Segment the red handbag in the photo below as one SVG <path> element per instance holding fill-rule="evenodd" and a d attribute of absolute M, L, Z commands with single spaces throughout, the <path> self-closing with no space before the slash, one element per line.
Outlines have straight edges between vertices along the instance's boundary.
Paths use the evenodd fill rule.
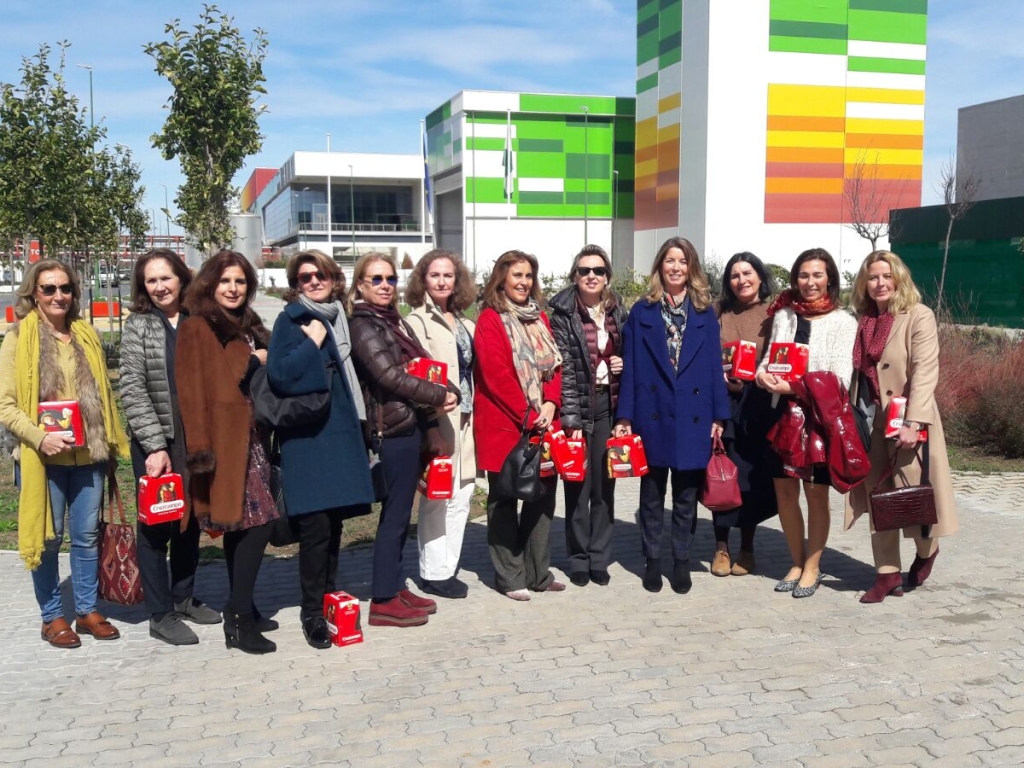
<path fill-rule="evenodd" d="M 731 510 L 741 506 L 742 502 L 741 492 L 738 480 L 738 471 L 736 465 L 728 457 L 723 443 L 720 436 L 716 435 L 714 439 L 712 454 L 707 467 L 704 484 L 701 493 L 701 503 L 713 512 L 722 512 Z"/>
<path fill-rule="evenodd" d="M 109 522 L 101 509 L 100 517 L 99 594 L 102 599 L 121 605 L 134 605 L 143 602 L 143 589 L 138 562 L 135 526 L 126 523 L 123 503 L 112 464 L 108 474 L 107 509 L 109 513 Z M 114 505 L 116 501 L 119 522 L 114 520 Z"/>

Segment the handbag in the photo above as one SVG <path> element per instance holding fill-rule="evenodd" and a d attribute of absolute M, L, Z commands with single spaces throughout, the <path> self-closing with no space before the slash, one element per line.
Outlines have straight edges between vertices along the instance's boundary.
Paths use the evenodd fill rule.
<path fill-rule="evenodd" d="M 379 403 L 374 402 L 374 408 L 376 416 L 376 432 L 371 435 L 371 442 L 370 449 L 368 454 L 374 498 L 378 502 L 382 502 L 388 497 L 388 486 L 386 468 L 382 458 L 382 449 L 384 438 L 382 413 Z"/>
<path fill-rule="evenodd" d="M 275 432 L 271 437 L 269 489 L 280 516 L 271 525 L 269 544 L 275 547 L 281 547 L 294 544 L 298 541 L 297 532 L 292 525 L 287 510 L 283 489 L 280 447 L 277 435 Z"/>
<path fill-rule="evenodd" d="M 742 505 L 742 497 L 738 479 L 738 470 L 734 462 L 728 457 L 720 435 L 716 435 L 713 442 L 712 454 L 707 467 L 701 494 L 701 503 L 712 512 L 722 512 L 734 509 Z"/>
<path fill-rule="evenodd" d="M 852 410 L 858 433 L 866 453 L 870 453 L 872 432 L 877 406 L 869 397 L 865 397 L 865 393 L 870 392 L 870 386 L 867 382 L 867 378 L 863 373 L 859 373 L 858 388 L 858 394 L 856 399 L 852 404 Z"/>
<path fill-rule="evenodd" d="M 98 576 L 100 598 L 121 605 L 134 605 L 142 602 L 144 598 L 138 559 L 135 527 L 126 522 L 122 498 L 118 487 L 113 463 L 110 465 L 107 479 L 108 491 L 106 508 L 109 512 L 109 522 L 105 517 L 103 508 L 100 514 L 100 544 Z M 115 502 L 119 518 L 114 519 L 114 506 Z"/>
<path fill-rule="evenodd" d="M 922 484 L 915 486 L 909 486 L 882 491 L 877 489 L 870 493 L 870 503 L 872 519 L 875 530 L 879 532 L 899 529 L 915 526 L 931 526 L 938 522 L 933 488 L 929 481 L 929 466 L 928 443 L 924 442 L 923 457 L 916 455 L 922 467 Z M 889 469 L 878 481 L 879 485 L 893 474 L 898 456 L 898 451 Z"/>
<path fill-rule="evenodd" d="M 521 436 L 506 458 L 498 475 L 496 490 L 500 496 L 530 502 L 539 501 L 547 491 L 546 485 L 542 480 L 540 472 L 541 456 L 541 438 L 526 427 L 531 409 L 528 408 L 521 427 Z"/>
<path fill-rule="evenodd" d="M 259 366 L 252 375 L 249 383 L 256 421 L 273 429 L 298 427 L 327 420 L 331 403 L 334 362 L 326 363 L 327 391 L 298 395 L 281 397 L 276 394 L 270 384 L 266 365 Z"/>

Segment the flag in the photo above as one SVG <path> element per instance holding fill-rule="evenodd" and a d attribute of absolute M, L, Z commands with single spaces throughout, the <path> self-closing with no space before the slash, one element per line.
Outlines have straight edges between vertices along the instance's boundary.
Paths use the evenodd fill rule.
<path fill-rule="evenodd" d="M 504 194 L 506 202 L 511 202 L 513 197 L 515 168 L 515 156 L 513 151 L 511 133 L 511 121 L 510 110 L 507 114 L 507 126 L 506 139 L 503 157 L 504 181 Z"/>
<path fill-rule="evenodd" d="M 424 169 L 424 193 L 425 201 L 428 213 L 432 215 L 432 192 L 429 168 L 427 157 L 427 152 L 426 133 L 421 124 L 421 141 Z"/>

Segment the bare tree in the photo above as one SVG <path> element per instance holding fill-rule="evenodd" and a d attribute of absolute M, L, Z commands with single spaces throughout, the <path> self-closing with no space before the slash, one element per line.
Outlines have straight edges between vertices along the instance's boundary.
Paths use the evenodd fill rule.
<path fill-rule="evenodd" d="M 888 237 L 890 232 L 890 210 L 900 207 L 908 184 L 905 175 L 894 179 L 880 178 L 879 154 L 877 150 L 869 161 L 866 152 L 861 152 L 853 168 L 853 175 L 846 179 L 844 186 L 844 204 L 848 219 L 847 225 L 861 237 L 870 243 L 872 251 L 877 250 L 877 240 Z"/>
<path fill-rule="evenodd" d="M 969 173 L 961 174 L 959 178 L 955 162 L 951 158 L 943 164 L 938 185 L 948 217 L 948 225 L 944 242 L 943 257 L 936 306 L 936 313 L 942 309 L 944 290 L 951 236 L 955 222 L 963 218 L 976 201 L 981 179 Z"/>

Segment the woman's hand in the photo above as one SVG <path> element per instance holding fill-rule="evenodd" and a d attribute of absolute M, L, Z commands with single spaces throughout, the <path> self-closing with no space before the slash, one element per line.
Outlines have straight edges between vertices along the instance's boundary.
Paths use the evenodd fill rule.
<path fill-rule="evenodd" d="M 743 383 L 741 380 L 729 377 L 727 374 L 723 373 L 726 385 L 728 391 L 735 393 L 743 392 Z"/>
<path fill-rule="evenodd" d="M 547 400 L 541 407 L 539 416 L 532 425 L 531 431 L 542 432 L 550 427 L 553 421 L 556 410 L 555 404 Z"/>
<path fill-rule="evenodd" d="M 912 427 L 905 424 L 900 427 L 899 433 L 896 439 L 897 449 L 910 449 L 915 448 L 920 441 L 920 432 L 917 428 L 916 424 Z"/>
<path fill-rule="evenodd" d="M 583 437 L 583 431 L 580 429 L 570 430 L 567 434 L 567 438 L 573 440 L 581 440 Z"/>
<path fill-rule="evenodd" d="M 252 352 L 252 356 L 255 356 L 259 361 L 260 365 L 265 365 L 267 361 L 267 349 L 258 349 Z"/>
<path fill-rule="evenodd" d="M 786 395 L 790 395 L 793 391 L 789 383 L 782 378 L 766 372 L 758 373 L 757 380 L 759 385 L 764 389 L 775 394 Z"/>
<path fill-rule="evenodd" d="M 454 410 L 459 404 L 459 398 L 457 394 L 449 390 L 446 394 L 446 398 L 444 404 L 441 409 L 443 413 L 448 413 Z"/>
<path fill-rule="evenodd" d="M 724 426 L 723 422 L 719 421 L 714 421 L 712 425 L 711 432 L 711 436 L 713 440 L 717 437 L 721 437 L 724 430 Z"/>
<path fill-rule="evenodd" d="M 631 423 L 628 419 L 619 419 L 613 427 L 612 434 L 615 437 L 620 437 L 632 434 Z"/>
<path fill-rule="evenodd" d="M 610 374 L 617 375 L 621 373 L 623 369 L 623 361 L 621 357 L 614 355 L 608 358 L 608 363 Z"/>
<path fill-rule="evenodd" d="M 303 333 L 316 344 L 318 348 L 321 347 L 327 335 L 327 330 L 323 323 L 317 319 L 313 319 L 308 324 L 301 326 Z"/>
<path fill-rule="evenodd" d="M 172 464 L 168 452 L 165 450 L 159 450 L 148 455 L 145 461 L 145 467 L 147 475 L 151 477 L 157 477 L 172 472 Z"/>
<path fill-rule="evenodd" d="M 44 437 L 39 447 L 40 452 L 47 456 L 53 456 L 66 451 L 71 450 L 74 446 L 75 438 L 71 436 L 61 435 L 53 433 L 47 433 Z"/>
<path fill-rule="evenodd" d="M 426 432 L 426 445 L 428 453 L 434 455 L 450 455 L 450 452 L 440 431 L 437 427 L 429 427 Z"/>

